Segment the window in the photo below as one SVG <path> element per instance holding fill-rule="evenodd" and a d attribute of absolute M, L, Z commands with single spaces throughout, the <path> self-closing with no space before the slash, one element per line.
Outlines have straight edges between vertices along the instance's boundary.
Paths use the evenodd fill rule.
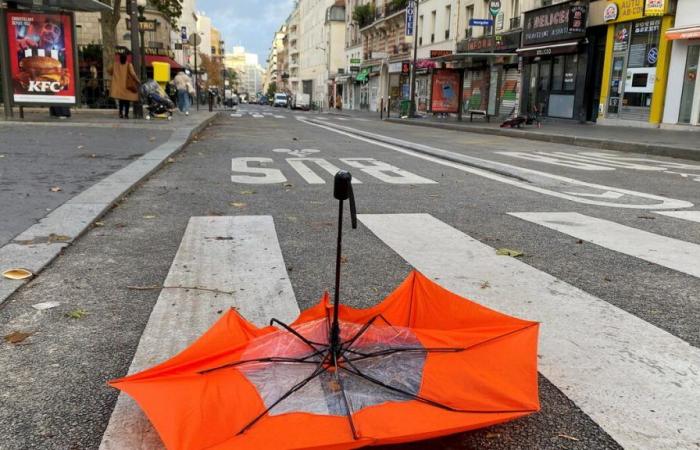
<path fill-rule="evenodd" d="M 423 39 L 422 35 L 424 34 L 424 17 L 425 16 L 421 15 L 419 17 L 419 28 L 418 32 L 419 36 L 419 45 L 422 45 L 423 43 Z"/>
<path fill-rule="evenodd" d="M 448 5 L 445 8 L 445 39 L 449 39 L 450 35 L 451 15 L 451 7 L 452 6 Z"/>
<path fill-rule="evenodd" d="M 565 56 L 553 56 L 552 77 L 552 83 L 551 90 L 556 91 L 562 90 L 563 83 L 564 77 L 564 62 Z"/>
<path fill-rule="evenodd" d="M 435 42 L 435 38 L 436 18 L 436 12 L 434 9 L 431 13 L 431 24 L 430 31 L 431 37 L 430 41 L 431 43 Z"/>
<path fill-rule="evenodd" d="M 469 38 L 471 35 L 471 31 L 470 22 L 474 17 L 474 5 L 470 5 L 466 7 L 465 20 L 466 18 L 465 38 Z"/>

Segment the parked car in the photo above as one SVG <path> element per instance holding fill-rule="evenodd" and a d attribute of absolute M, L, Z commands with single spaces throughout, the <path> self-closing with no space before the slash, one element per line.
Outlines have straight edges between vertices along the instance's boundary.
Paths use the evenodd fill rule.
<path fill-rule="evenodd" d="M 289 103 L 289 102 L 287 94 L 283 93 L 276 93 L 274 97 L 273 107 L 287 107 Z"/>
<path fill-rule="evenodd" d="M 268 97 L 266 96 L 261 96 L 258 102 L 259 105 L 268 105 L 269 103 Z"/>
<path fill-rule="evenodd" d="M 296 109 L 309 110 L 310 108 L 310 95 L 305 93 L 299 93 L 295 95 L 295 96 L 291 105 L 292 109 Z"/>

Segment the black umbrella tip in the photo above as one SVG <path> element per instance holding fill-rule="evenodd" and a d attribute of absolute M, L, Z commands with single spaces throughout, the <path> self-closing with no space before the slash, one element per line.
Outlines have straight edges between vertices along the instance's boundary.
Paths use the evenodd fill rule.
<path fill-rule="evenodd" d="M 352 179 L 352 175 L 347 171 L 342 170 L 337 172 L 334 178 L 334 195 L 335 199 L 340 200 L 348 200 L 351 196 L 352 187 L 351 185 Z"/>

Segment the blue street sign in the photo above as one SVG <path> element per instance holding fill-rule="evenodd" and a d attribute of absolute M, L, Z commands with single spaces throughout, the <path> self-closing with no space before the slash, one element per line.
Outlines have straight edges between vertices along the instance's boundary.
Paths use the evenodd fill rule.
<path fill-rule="evenodd" d="M 415 4 L 416 0 L 409 0 L 406 7 L 405 20 L 405 36 L 413 36 L 415 27 Z"/>
<path fill-rule="evenodd" d="M 470 19 L 469 24 L 471 26 L 478 26 L 489 27 L 493 26 L 494 22 L 492 19 Z"/>

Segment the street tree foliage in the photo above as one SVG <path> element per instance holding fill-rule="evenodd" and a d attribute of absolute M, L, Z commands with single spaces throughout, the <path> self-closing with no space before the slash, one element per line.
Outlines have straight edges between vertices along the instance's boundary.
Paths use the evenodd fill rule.
<path fill-rule="evenodd" d="M 102 2 L 111 6 L 110 10 L 101 12 L 102 48 L 102 55 L 104 78 L 108 78 L 107 74 L 111 71 L 114 63 L 116 46 L 116 29 L 117 25 L 122 18 L 121 9 L 130 0 L 99 0 Z M 177 22 L 182 13 L 182 0 L 148 0 L 148 5 L 164 14 L 172 26 L 177 26 Z"/>
<path fill-rule="evenodd" d="M 354 9 L 352 15 L 353 20 L 357 22 L 360 28 L 364 27 L 370 24 L 374 21 L 376 8 L 373 4 L 367 3 L 369 4 L 357 5 Z"/>
<path fill-rule="evenodd" d="M 273 81 L 269 84 L 268 89 L 266 94 L 268 98 L 272 98 L 277 91 L 277 85 L 275 81 Z"/>
<path fill-rule="evenodd" d="M 208 87 L 220 87 L 223 83 L 223 75 L 224 67 L 221 61 L 217 58 L 213 58 L 206 54 L 200 52 L 200 67 L 203 72 L 207 74 L 207 83 Z"/>

